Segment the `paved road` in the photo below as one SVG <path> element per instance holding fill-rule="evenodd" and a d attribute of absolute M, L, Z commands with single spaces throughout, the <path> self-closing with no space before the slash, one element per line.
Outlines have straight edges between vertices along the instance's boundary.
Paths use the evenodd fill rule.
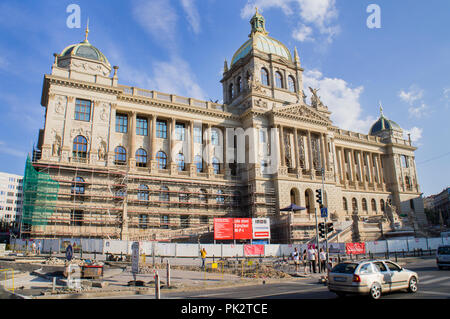
<path fill-rule="evenodd" d="M 166 299 L 272 299 L 333 299 L 337 298 L 335 294 L 328 291 L 327 287 L 323 284 L 318 284 L 317 279 L 310 278 L 306 279 L 296 279 L 291 282 L 255 285 L 196 291 L 167 293 L 161 292 L 161 298 Z M 419 274 L 419 291 L 414 294 L 403 292 L 396 292 L 383 295 L 382 299 L 450 299 L 450 270 L 438 270 L 433 259 L 428 259 L 409 264 L 406 268 L 415 271 Z M 154 299 L 154 295 L 144 296 L 134 296 L 126 298 L 143 298 Z M 347 298 L 362 298 L 358 296 L 350 296 Z"/>

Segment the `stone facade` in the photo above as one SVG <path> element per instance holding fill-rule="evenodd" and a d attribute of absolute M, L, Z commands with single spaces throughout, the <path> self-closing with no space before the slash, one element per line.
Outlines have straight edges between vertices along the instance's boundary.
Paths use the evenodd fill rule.
<path fill-rule="evenodd" d="M 225 64 L 222 82 L 225 105 L 119 84 L 118 67 L 111 68 L 106 58 L 86 40 L 56 56 L 51 74 L 45 75 L 41 106 L 46 108 L 45 124 L 39 135 L 38 151 L 33 161 L 36 169 L 48 172 L 61 186 L 55 212 L 45 226 L 27 228 L 32 236 L 57 237 L 73 236 L 136 239 L 172 240 L 194 235 L 208 235 L 212 230 L 214 217 L 270 217 L 273 230 L 273 242 L 300 242 L 311 238 L 319 205 L 315 200 L 316 189 L 324 189 L 324 204 L 328 209 L 330 218 L 336 225 L 350 221 L 370 220 L 392 228 L 396 224 L 406 225 L 424 212 L 414 159 L 415 148 L 411 143 L 386 130 L 368 135 L 343 130 L 333 125 L 328 108 L 321 102 L 316 89 L 310 88 L 312 94 L 311 103 L 307 103 L 303 89 L 302 69 L 297 49 L 292 60 L 276 53 L 283 52 L 290 57 L 290 51 L 253 24 L 249 52 L 240 58 L 234 58 L 232 65 Z M 305 210 L 290 213 L 279 210 L 293 203 L 304 206 Z M 259 41 L 271 41 L 272 49 L 260 49 L 253 37 L 260 36 Z M 97 52 L 97 56 L 79 54 L 81 48 Z"/>

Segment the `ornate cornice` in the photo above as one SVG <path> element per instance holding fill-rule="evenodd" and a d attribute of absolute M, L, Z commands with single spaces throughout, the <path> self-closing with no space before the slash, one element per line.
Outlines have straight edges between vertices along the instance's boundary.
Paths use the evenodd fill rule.
<path fill-rule="evenodd" d="M 278 117 L 290 119 L 297 121 L 305 122 L 319 125 L 328 127 L 332 125 L 332 122 L 328 119 L 309 107 L 303 104 L 294 104 L 296 105 L 278 107 L 271 110 L 271 112 L 275 120 Z"/>

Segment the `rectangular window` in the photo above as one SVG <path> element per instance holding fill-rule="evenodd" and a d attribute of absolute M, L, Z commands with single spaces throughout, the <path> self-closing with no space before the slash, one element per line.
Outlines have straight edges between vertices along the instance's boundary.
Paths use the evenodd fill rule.
<path fill-rule="evenodd" d="M 156 128 L 156 136 L 157 138 L 161 138 L 166 139 L 167 137 L 167 125 L 166 121 L 158 120 L 157 119 Z"/>
<path fill-rule="evenodd" d="M 125 114 L 116 114 L 116 132 L 123 133 L 127 133 L 128 123 L 128 116 Z"/>
<path fill-rule="evenodd" d="M 148 227 L 148 216 L 144 214 L 140 214 L 139 217 L 139 228 L 142 229 L 147 229 Z"/>
<path fill-rule="evenodd" d="M 202 128 L 200 127 L 194 127 L 194 143 L 202 144 Z"/>
<path fill-rule="evenodd" d="M 175 137 L 177 141 L 184 141 L 185 139 L 185 125 L 183 124 L 176 124 L 175 127 Z"/>
<path fill-rule="evenodd" d="M 148 136 L 148 122 L 146 118 L 137 117 L 136 122 L 136 135 Z"/>
<path fill-rule="evenodd" d="M 76 99 L 75 114 L 75 120 L 87 121 L 88 122 L 90 121 L 91 107 L 91 101 L 87 100 Z"/>
<path fill-rule="evenodd" d="M 160 220 L 161 228 L 164 229 L 169 229 L 169 216 L 165 215 L 164 215 L 162 216 L 161 217 L 161 222 Z"/>
<path fill-rule="evenodd" d="M 83 211 L 79 210 L 72 210 L 71 213 L 71 225 L 74 226 L 82 226 L 83 224 Z"/>

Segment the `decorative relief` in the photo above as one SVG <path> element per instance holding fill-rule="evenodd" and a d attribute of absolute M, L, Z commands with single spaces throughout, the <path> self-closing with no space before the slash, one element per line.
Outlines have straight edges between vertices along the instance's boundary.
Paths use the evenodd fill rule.
<path fill-rule="evenodd" d="M 85 137 L 89 144 L 90 136 L 90 131 L 86 129 L 80 128 L 75 128 L 71 130 L 71 137 L 72 139 L 79 135 L 81 135 Z"/>
<path fill-rule="evenodd" d="M 55 129 L 52 130 L 53 137 L 54 135 L 52 146 L 52 156 L 60 156 L 61 154 L 61 150 L 62 140 L 61 136 L 57 133 Z"/>
<path fill-rule="evenodd" d="M 55 106 L 54 110 L 56 114 L 64 114 L 66 107 L 67 101 L 67 97 L 59 95 L 57 95 L 56 98 L 55 102 Z"/>
<path fill-rule="evenodd" d="M 106 159 L 107 152 L 107 144 L 103 138 L 102 137 L 98 137 L 98 160 L 103 161 Z"/>

